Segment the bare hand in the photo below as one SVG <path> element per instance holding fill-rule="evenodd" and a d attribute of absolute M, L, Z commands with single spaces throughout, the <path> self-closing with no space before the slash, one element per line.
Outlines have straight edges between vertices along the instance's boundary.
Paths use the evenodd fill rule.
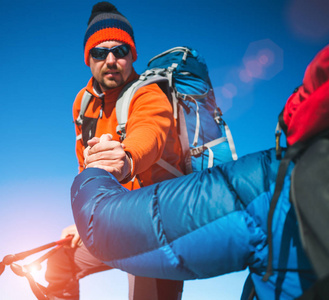
<path fill-rule="evenodd" d="M 109 134 L 105 134 L 98 138 L 94 138 L 88 141 L 88 147 L 84 150 L 85 164 L 85 168 L 99 168 L 103 169 L 112 174 L 120 181 L 124 179 L 130 174 L 131 168 L 131 164 L 129 158 L 124 150 L 125 146 L 122 143 L 112 140 L 112 136 Z"/>
<path fill-rule="evenodd" d="M 77 247 L 82 245 L 82 241 L 78 232 L 75 224 L 73 224 L 63 229 L 61 236 L 61 239 L 63 239 L 69 236 L 73 236 L 70 247 L 73 248 Z"/>

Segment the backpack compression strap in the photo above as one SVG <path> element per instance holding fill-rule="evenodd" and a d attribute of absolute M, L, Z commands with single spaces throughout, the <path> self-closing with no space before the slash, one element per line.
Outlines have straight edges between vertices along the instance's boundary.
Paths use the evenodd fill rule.
<path fill-rule="evenodd" d="M 210 148 L 227 141 L 229 145 L 231 152 L 233 160 L 237 160 L 238 157 L 236 151 L 235 146 L 231 132 L 228 126 L 225 121 L 221 118 L 222 114 L 217 107 L 214 112 L 214 120 L 219 126 L 223 126 L 225 130 L 226 137 L 222 137 L 211 141 L 207 143 L 197 147 L 188 150 L 191 156 L 195 156 L 199 155 L 208 148 L 209 155 L 208 164 L 208 168 L 213 167 L 213 163 L 214 157 L 213 152 Z M 197 100 L 205 98 L 207 96 L 208 92 L 201 95 L 189 95 L 180 93 L 176 91 L 177 97 L 184 101 L 188 100 L 194 103 L 196 107 L 196 120 L 195 131 L 193 141 L 193 146 L 197 146 L 199 134 L 200 128 L 200 121 L 199 108 Z M 181 135 L 180 137 L 182 146 L 189 144 L 188 135 L 187 137 L 185 118 L 184 114 L 180 114 L 180 129 Z M 192 172 L 192 166 L 187 170 L 188 174 Z M 184 137 L 181 133 L 185 133 Z M 184 122 L 181 121 L 184 120 Z"/>
<path fill-rule="evenodd" d="M 236 151 L 235 145 L 233 139 L 233 137 L 228 125 L 226 123 L 223 119 L 222 117 L 222 113 L 220 109 L 220 108 L 217 107 L 214 112 L 214 119 L 216 123 L 220 126 L 224 126 L 225 132 L 226 137 L 231 151 L 232 157 L 233 160 L 237 160 L 238 158 Z"/>
<path fill-rule="evenodd" d="M 190 149 L 190 152 L 191 156 L 196 156 L 202 153 L 207 149 L 208 149 L 209 156 L 208 160 L 208 164 L 207 168 L 209 168 L 213 167 L 213 163 L 214 157 L 213 150 L 212 152 L 211 147 L 213 147 L 217 145 L 226 141 L 227 141 L 227 139 L 226 137 L 222 137 L 217 139 L 211 141 L 211 142 L 206 143 L 201 146 Z"/>
<path fill-rule="evenodd" d="M 224 122 L 224 126 L 226 135 L 228 141 L 229 147 L 231 151 L 233 160 L 237 160 L 238 158 L 236 151 L 235 145 L 233 139 L 231 132 L 227 124 L 223 121 Z"/>

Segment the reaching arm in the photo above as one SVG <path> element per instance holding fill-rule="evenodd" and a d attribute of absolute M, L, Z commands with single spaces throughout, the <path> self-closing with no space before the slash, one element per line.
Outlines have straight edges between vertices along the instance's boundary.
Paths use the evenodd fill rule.
<path fill-rule="evenodd" d="M 89 168 L 76 177 L 72 187 L 72 205 L 74 217 L 82 240 L 92 254 L 110 266 L 141 276 L 183 280 L 198 278 L 205 278 L 243 269 L 249 264 L 258 259 L 255 253 L 255 245 L 261 250 L 266 244 L 265 224 L 257 224 L 256 220 L 246 208 L 252 205 L 253 200 L 260 197 L 256 206 L 264 206 L 263 211 L 267 210 L 270 199 L 269 192 L 269 183 L 274 182 L 277 164 L 264 170 L 264 161 L 274 158 L 274 152 L 254 155 L 198 173 L 159 183 L 133 191 L 125 190 L 115 178 L 104 170 Z"/>

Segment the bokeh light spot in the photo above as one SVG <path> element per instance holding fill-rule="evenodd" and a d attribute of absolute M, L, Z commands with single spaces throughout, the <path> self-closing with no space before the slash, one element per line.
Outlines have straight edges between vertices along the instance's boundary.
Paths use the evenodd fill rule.
<path fill-rule="evenodd" d="M 261 40 L 250 43 L 243 58 L 243 63 L 246 69 L 247 74 L 253 78 L 261 79 L 265 80 L 269 80 L 279 73 L 283 68 L 283 50 L 277 45 L 269 39 Z M 249 82 L 247 77 L 244 73 L 240 74 L 240 79 L 244 82 Z"/>
<path fill-rule="evenodd" d="M 264 55 L 261 55 L 258 60 L 262 65 L 266 65 L 267 64 L 269 60 L 268 56 Z"/>
<path fill-rule="evenodd" d="M 245 69 L 241 70 L 239 73 L 239 77 L 242 82 L 247 83 L 251 81 L 252 79 L 252 77 L 250 73 Z"/>
<path fill-rule="evenodd" d="M 251 59 L 246 61 L 245 66 L 248 74 L 252 77 L 259 78 L 262 76 L 262 71 L 263 73 L 262 65 L 258 62 L 260 61 L 253 59 Z"/>
<path fill-rule="evenodd" d="M 267 48 L 264 48 L 259 51 L 257 55 L 258 57 L 258 61 L 263 65 L 267 67 L 273 64 L 274 62 L 274 52 Z"/>
<path fill-rule="evenodd" d="M 231 83 L 228 83 L 223 86 L 221 92 L 222 90 L 222 93 L 223 97 L 231 99 L 235 96 L 236 96 L 237 92 L 237 90 L 236 86 Z"/>

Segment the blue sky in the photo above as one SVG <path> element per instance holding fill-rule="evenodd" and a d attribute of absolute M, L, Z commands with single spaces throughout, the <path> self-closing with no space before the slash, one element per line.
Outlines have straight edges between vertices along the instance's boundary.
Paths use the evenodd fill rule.
<path fill-rule="evenodd" d="M 8 254 L 20 252 L 59 239 L 61 229 L 73 223 L 70 203 L 70 188 L 78 169 L 75 154 L 75 136 L 71 109 L 76 94 L 87 82 L 91 75 L 88 67 L 84 65 L 82 43 L 92 5 L 98 1 L 52 0 L 4 1 L 0 1 L 1 43 L 0 52 L 1 56 L 1 99 L 0 120 L 2 128 L 0 189 L 0 226 L 1 230 L 0 259 Z M 224 118 L 231 129 L 239 156 L 274 146 L 274 133 L 277 117 L 294 88 L 300 84 L 306 67 L 316 53 L 329 42 L 329 6 L 327 0 L 208 0 L 124 1 L 114 0 L 113 4 L 128 18 L 134 29 L 138 55 L 135 67 L 138 72 L 142 72 L 151 57 L 174 46 L 189 46 L 199 50 L 207 62 L 217 101 L 224 113 Z M 186 282 L 183 300 L 238 299 L 247 271 L 205 280 Z M 81 300 L 92 299 L 127 299 L 127 278 L 123 272 L 116 270 L 90 276 L 81 281 Z M 15 276 L 8 267 L 0 278 L 0 300 L 34 299 L 26 280 Z M 35 276 L 44 284 L 42 271 Z"/>

